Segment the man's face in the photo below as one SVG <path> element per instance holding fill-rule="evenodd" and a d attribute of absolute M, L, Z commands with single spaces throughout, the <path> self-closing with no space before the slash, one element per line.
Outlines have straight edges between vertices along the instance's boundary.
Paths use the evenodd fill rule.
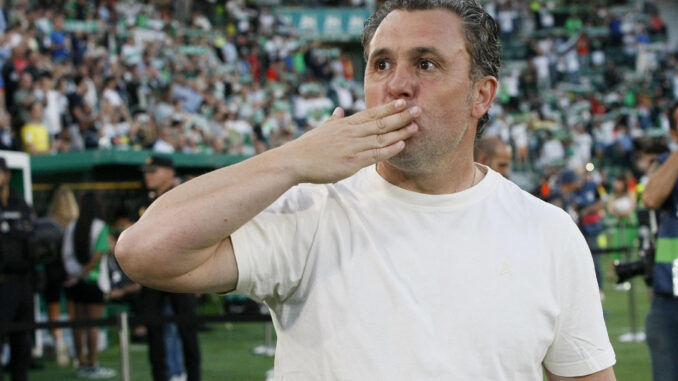
<path fill-rule="evenodd" d="M 510 169 L 512 161 L 512 151 L 511 146 L 506 145 L 502 145 L 497 151 L 494 156 L 490 159 L 488 164 L 491 168 L 499 173 L 506 178 L 509 178 L 510 173 Z"/>
<path fill-rule="evenodd" d="M 418 105 L 424 113 L 414 121 L 420 127 L 418 132 L 407 140 L 405 150 L 388 161 L 399 169 L 415 169 L 434 159 L 442 157 L 457 147 L 464 137 L 470 137 L 472 144 L 475 128 L 469 129 L 476 122 L 471 117 L 472 82 L 470 78 L 470 57 L 467 51 L 460 18 L 448 10 L 403 11 L 399 10 L 391 13 L 384 19 L 376 31 L 369 45 L 368 58 L 365 79 L 365 91 L 366 107 L 371 108 L 398 99 L 406 99 L 408 107 Z"/>
<path fill-rule="evenodd" d="M 31 106 L 30 113 L 30 118 L 35 121 L 39 121 L 42 119 L 43 115 L 43 108 L 41 103 L 37 102 Z"/>
<path fill-rule="evenodd" d="M 171 168 L 159 166 L 153 166 L 144 172 L 144 181 L 148 189 L 153 190 L 157 190 L 162 187 L 166 186 L 172 181 L 174 176 L 174 172 Z"/>

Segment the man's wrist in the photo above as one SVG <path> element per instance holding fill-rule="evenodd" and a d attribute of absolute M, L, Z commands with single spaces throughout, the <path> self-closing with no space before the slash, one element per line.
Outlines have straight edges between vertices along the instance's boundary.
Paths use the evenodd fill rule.
<path fill-rule="evenodd" d="M 289 188 L 290 188 L 304 182 L 304 171 L 302 167 L 301 162 L 294 157 L 286 146 L 282 146 L 264 152 L 261 156 L 267 157 L 268 165 L 275 174 L 284 178 Z"/>

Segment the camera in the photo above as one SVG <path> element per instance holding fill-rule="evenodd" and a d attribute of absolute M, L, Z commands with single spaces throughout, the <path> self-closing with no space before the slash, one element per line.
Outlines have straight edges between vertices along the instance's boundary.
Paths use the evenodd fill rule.
<path fill-rule="evenodd" d="M 648 209 L 637 209 L 639 246 L 639 253 L 640 259 L 634 261 L 624 262 L 617 260 L 614 263 L 614 270 L 617 277 L 617 284 L 623 283 L 636 276 L 643 275 L 645 283 L 649 286 L 652 286 L 652 281 L 654 265 L 654 252 L 655 250 L 652 238 L 656 229 L 656 221 L 654 218 L 654 213 Z"/>
<path fill-rule="evenodd" d="M 652 251 L 643 256 L 639 260 L 628 262 L 614 261 L 614 269 L 617 276 L 617 283 L 620 284 L 636 276 L 643 275 L 645 283 L 650 287 L 652 284 L 652 279 L 654 263 L 654 251 Z"/>

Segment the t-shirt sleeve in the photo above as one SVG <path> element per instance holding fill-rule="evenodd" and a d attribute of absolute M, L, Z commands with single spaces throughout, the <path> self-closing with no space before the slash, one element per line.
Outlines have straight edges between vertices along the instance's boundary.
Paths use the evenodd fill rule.
<path fill-rule="evenodd" d="M 110 252 L 108 236 L 109 238 L 109 227 L 105 224 L 98 236 L 94 251 L 97 252 L 106 253 Z"/>
<path fill-rule="evenodd" d="M 554 339 L 546 354 L 543 364 L 553 374 L 564 377 L 576 377 L 592 374 L 615 365 L 615 355 L 607 333 L 591 254 L 584 238 L 572 221 L 566 221 L 563 237 L 566 241 L 556 253 L 558 291 L 560 308 Z"/>
<path fill-rule="evenodd" d="M 302 279 L 311 246 L 317 230 L 325 199 L 324 190 L 319 186 L 303 185 L 291 189 L 274 203 L 231 235 L 238 271 L 238 281 L 234 293 L 243 295 L 258 301 L 277 303 L 284 301 L 294 293 Z"/>

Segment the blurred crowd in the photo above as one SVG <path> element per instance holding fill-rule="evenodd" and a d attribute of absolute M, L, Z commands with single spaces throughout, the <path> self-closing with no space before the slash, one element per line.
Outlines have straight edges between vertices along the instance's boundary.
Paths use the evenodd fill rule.
<path fill-rule="evenodd" d="M 255 1 L 227 0 L 216 16 L 198 2 L 181 21 L 175 17 L 178 2 L 72 1 L 42 4 L 21 0 L 8 4 L 0 14 L 0 60 L 3 88 L 0 115 L 0 149 L 23 150 L 35 155 L 91 149 L 149 149 L 163 153 L 184 153 L 252 155 L 279 145 L 322 123 L 338 105 L 350 113 L 365 109 L 356 56 L 325 42 L 309 41 L 280 19 L 275 6 L 258 5 Z M 513 148 L 513 171 L 550 175 L 565 167 L 582 168 L 588 163 L 614 168 L 611 176 L 602 172 L 603 180 L 616 177 L 618 169 L 632 169 L 635 156 L 649 140 L 666 139 L 669 124 L 662 111 L 678 94 L 678 76 L 675 49 L 667 45 L 667 27 L 656 6 L 650 0 L 642 4 L 626 1 L 493 0 L 483 2 L 499 24 L 505 58 L 499 92 L 485 136 L 496 136 Z M 292 5 L 374 6 L 373 2 L 301 2 Z M 535 186 L 538 180 L 532 178 L 520 185 Z"/>
<path fill-rule="evenodd" d="M 523 59 L 507 62 L 497 101 L 491 111 L 493 119 L 485 134 L 497 136 L 514 147 L 515 169 L 528 168 L 547 175 L 550 169 L 568 167 L 582 170 L 588 162 L 633 171 L 633 162 L 644 146 L 657 139 L 667 141 L 669 126 L 664 110 L 678 95 L 678 73 L 675 69 L 677 56 L 674 48 L 667 46 L 667 27 L 653 2 L 646 2 L 641 6 L 625 2 L 615 5 L 610 2 L 567 2 L 570 6 L 563 8 L 564 2 L 548 1 L 544 2 L 492 1 L 487 5 L 498 21 L 503 38 L 505 57 L 518 55 Z"/>
<path fill-rule="evenodd" d="M 188 13 L 184 23 L 172 17 L 178 12 L 168 2 L 88 1 L 51 2 L 45 6 L 22 0 L 5 9 L 0 16 L 0 64 L 2 68 L 3 108 L 0 113 L 0 149 L 23 150 L 32 154 L 47 154 L 88 149 L 152 149 L 159 152 L 253 154 L 283 143 L 328 119 L 334 105 L 340 105 L 350 113 L 363 108 L 361 85 L 356 83 L 353 62 L 336 47 L 301 39 L 290 26 L 283 23 L 272 9 L 237 0 L 225 2 L 221 27 L 217 30 L 198 6 Z"/>

